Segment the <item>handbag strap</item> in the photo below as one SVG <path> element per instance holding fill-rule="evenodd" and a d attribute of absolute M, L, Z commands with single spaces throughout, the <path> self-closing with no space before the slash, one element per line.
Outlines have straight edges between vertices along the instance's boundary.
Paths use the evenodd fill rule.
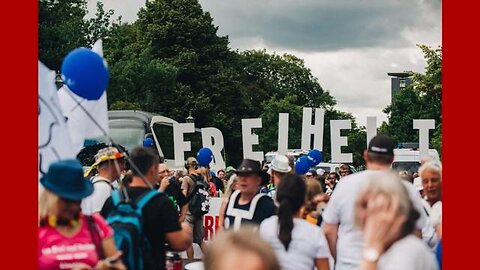
<path fill-rule="evenodd" d="M 91 238 L 94 245 L 99 259 L 103 259 L 105 258 L 103 250 L 103 248 L 101 245 L 101 239 L 99 231 L 94 219 L 92 215 L 87 215 L 88 226 Z"/>

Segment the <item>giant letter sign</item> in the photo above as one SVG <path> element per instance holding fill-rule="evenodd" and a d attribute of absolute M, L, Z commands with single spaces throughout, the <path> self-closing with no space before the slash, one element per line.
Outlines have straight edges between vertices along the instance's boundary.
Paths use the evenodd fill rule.
<path fill-rule="evenodd" d="M 259 139 L 257 134 L 252 134 L 251 129 L 256 128 L 262 128 L 262 118 L 255 118 L 253 119 L 242 119 L 242 132 L 243 150 L 243 154 L 244 158 L 247 158 L 259 161 L 261 161 L 265 158 L 263 152 L 259 151 L 253 152 L 252 144 L 258 144 Z"/>
<path fill-rule="evenodd" d="M 194 124 L 192 123 L 177 123 L 173 124 L 173 132 L 175 160 L 175 165 L 178 166 L 183 166 L 185 162 L 184 153 L 186 151 L 191 151 L 191 142 L 189 141 L 183 141 L 184 136 L 182 135 L 185 133 L 194 133 Z"/>
<path fill-rule="evenodd" d="M 277 151 L 279 154 L 286 155 L 288 150 L 288 130 L 289 114 L 287 113 L 279 113 L 279 118 L 278 139 L 278 151 Z"/>
<path fill-rule="evenodd" d="M 341 146 L 347 146 L 348 144 L 347 137 L 341 136 L 340 131 L 342 129 L 351 129 L 351 120 L 330 120 L 331 140 L 331 146 L 332 162 L 339 163 L 353 163 L 353 157 L 351 153 L 341 153 Z"/>
<path fill-rule="evenodd" d="M 321 151 L 323 150 L 323 135 L 324 121 L 324 117 L 325 109 L 315 108 L 315 122 L 312 126 L 312 114 L 313 108 L 303 108 L 302 131 L 302 135 L 301 148 L 304 150 L 313 149 L 317 149 Z M 311 134 L 315 135 L 314 136 L 314 145 L 311 149 Z"/>
<path fill-rule="evenodd" d="M 367 142 L 367 147 L 368 149 L 368 145 L 371 139 L 377 135 L 376 118 L 377 117 L 369 117 L 371 116 L 367 117 L 367 125 L 366 129 L 367 135 L 367 139 L 366 144 Z"/>
<path fill-rule="evenodd" d="M 423 157 L 428 156 L 429 144 L 429 130 L 435 128 L 435 120 L 433 119 L 420 120 L 414 119 L 413 122 L 413 128 L 419 130 L 419 143 L 420 159 Z"/>
<path fill-rule="evenodd" d="M 207 128 L 202 128 L 201 130 L 203 147 L 209 148 L 212 152 L 214 156 L 214 164 L 210 167 L 217 171 L 220 169 L 226 168 L 226 166 L 221 153 L 224 147 L 224 141 L 222 132 L 218 128 L 209 127 Z"/>

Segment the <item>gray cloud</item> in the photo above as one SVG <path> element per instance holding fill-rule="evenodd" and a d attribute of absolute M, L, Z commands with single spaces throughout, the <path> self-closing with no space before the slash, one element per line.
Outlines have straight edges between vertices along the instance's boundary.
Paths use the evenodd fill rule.
<path fill-rule="evenodd" d="M 293 1 L 287 0 L 268 1 L 248 0 L 232 0 L 228 1 L 208 0 L 200 0 L 204 9 L 212 14 L 215 24 L 219 26 L 219 34 L 229 36 L 233 46 L 237 46 L 236 40 L 240 40 L 240 50 L 245 39 L 261 39 L 266 46 L 284 49 L 292 49 L 302 51 L 331 51 L 348 48 L 358 48 L 378 46 L 401 47 L 408 45 L 410 40 L 399 34 L 406 30 L 420 27 L 432 27 L 438 25 L 436 18 L 440 12 L 440 6 L 433 4 L 438 1 L 407 0 L 403 1 L 380 1 L 344 0 L 340 1 L 314 0 Z"/>

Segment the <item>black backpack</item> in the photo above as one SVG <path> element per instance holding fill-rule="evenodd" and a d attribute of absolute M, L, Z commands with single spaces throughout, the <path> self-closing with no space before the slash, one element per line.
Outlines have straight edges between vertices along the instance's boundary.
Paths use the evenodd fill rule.
<path fill-rule="evenodd" d="M 144 234 L 143 218 L 142 209 L 151 199 L 160 194 L 157 190 L 153 190 L 146 192 L 136 199 L 135 202 L 127 202 L 124 197 L 122 190 L 114 190 L 112 193 L 112 202 L 114 206 L 114 210 L 107 216 L 106 221 L 114 229 L 114 238 L 117 249 L 123 251 L 122 260 L 127 269 L 132 270 L 142 270 L 144 267 L 145 255 L 150 253 L 151 246 Z"/>
<path fill-rule="evenodd" d="M 189 203 L 189 210 L 192 215 L 197 218 L 201 218 L 201 217 L 209 212 L 210 206 L 210 196 L 208 192 L 208 188 L 206 183 L 201 176 L 192 174 L 188 176 L 194 181 L 195 185 L 194 189 L 188 197 Z"/>

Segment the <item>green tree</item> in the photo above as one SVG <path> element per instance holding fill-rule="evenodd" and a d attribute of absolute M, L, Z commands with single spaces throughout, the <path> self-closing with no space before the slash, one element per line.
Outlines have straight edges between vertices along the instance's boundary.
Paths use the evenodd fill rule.
<path fill-rule="evenodd" d="M 111 21 L 114 11 L 112 10 L 104 11 L 102 2 L 97 2 L 97 10 L 95 16 L 88 20 L 84 18 L 88 13 L 86 0 L 39 0 L 39 60 L 52 70 L 60 70 L 63 59 L 71 50 L 80 47 L 90 47 L 96 40 L 104 38 L 109 35 L 113 25 Z"/>
<path fill-rule="evenodd" d="M 87 45 L 86 33 L 88 25 L 84 18 L 87 13 L 86 4 L 86 0 L 39 0 L 39 59 L 48 67 L 53 70 L 60 70 L 62 61 L 69 51 L 75 48 Z"/>
<path fill-rule="evenodd" d="M 112 22 L 112 17 L 114 14 L 114 10 L 111 9 L 107 11 L 104 10 L 104 6 L 102 2 L 96 2 L 96 10 L 95 17 L 91 18 L 86 22 L 87 26 L 87 38 L 88 44 L 94 44 L 97 40 L 105 38 L 110 35 L 112 30 L 114 26 L 121 23 L 121 17 L 117 18 L 116 22 Z"/>
<path fill-rule="evenodd" d="M 238 129 L 241 116 L 239 92 L 242 92 L 241 80 L 235 65 L 237 54 L 228 48 L 228 38 L 217 36 L 217 30 L 209 13 L 203 12 L 197 0 L 147 1 L 145 8 L 139 11 L 137 21 L 132 24 L 119 24 L 114 27 L 111 36 L 105 40 L 105 48 L 109 48 L 105 55 L 109 63 L 112 76 L 108 97 L 110 105 L 120 100 L 139 104 L 143 110 L 161 114 L 183 123 L 190 111 L 195 118 L 196 127 L 215 126 L 224 133 L 227 157 L 237 164 L 242 155 L 237 146 L 241 144 L 241 130 Z"/>
<path fill-rule="evenodd" d="M 425 45 L 417 45 L 423 51 L 426 62 L 425 73 L 418 73 L 410 72 L 412 77 L 413 83 L 397 93 L 394 98 L 392 104 L 385 108 L 384 112 L 388 114 L 388 123 L 383 123 L 380 130 L 392 136 L 398 143 L 403 142 L 414 142 L 418 141 L 418 131 L 413 129 L 413 119 L 435 119 L 435 129 L 431 134 L 430 147 L 434 147 L 441 154 L 442 114 L 441 115 L 442 92 L 442 48 L 433 49 Z"/>
<path fill-rule="evenodd" d="M 318 80 L 304 64 L 303 60 L 293 55 L 289 54 L 278 55 L 276 54 L 269 54 L 264 50 L 242 51 L 239 65 L 240 65 L 243 80 L 247 88 L 247 92 L 250 99 L 250 104 L 249 109 L 254 114 L 258 115 L 258 110 L 261 106 L 261 103 L 272 98 L 281 100 L 288 96 L 296 95 L 294 100 L 295 104 L 310 107 L 321 107 L 327 109 L 331 109 L 336 103 L 332 96 L 320 86 Z"/>

